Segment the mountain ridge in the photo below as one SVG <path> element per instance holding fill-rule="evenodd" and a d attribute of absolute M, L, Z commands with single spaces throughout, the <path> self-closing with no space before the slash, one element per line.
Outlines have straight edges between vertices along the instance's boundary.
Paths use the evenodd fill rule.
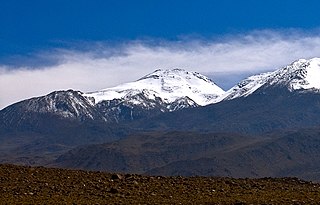
<path fill-rule="evenodd" d="M 131 171 L 137 170 L 142 173 L 172 174 L 176 173 L 187 174 L 228 174 L 236 176 L 265 176 L 273 170 L 260 169 L 268 163 L 276 164 L 274 159 L 292 166 L 296 160 L 302 160 L 307 163 L 296 163 L 294 168 L 278 170 L 274 175 L 292 173 L 306 176 L 307 170 L 301 166 L 309 167 L 315 172 L 307 174 L 314 179 L 320 179 L 320 174 L 316 173 L 317 166 L 313 166 L 309 160 L 318 157 L 317 147 L 319 143 L 320 105 L 320 94 L 317 81 L 320 58 L 309 60 L 300 60 L 275 71 L 250 77 L 239 83 L 233 91 L 227 92 L 213 99 L 216 103 L 201 106 L 182 92 L 178 96 L 172 92 L 186 89 L 204 100 L 208 99 L 204 92 L 200 92 L 201 87 L 188 87 L 190 79 L 194 85 L 204 83 L 209 87 L 216 86 L 211 81 L 199 74 L 175 69 L 175 75 L 170 75 L 168 83 L 161 84 L 161 72 L 167 77 L 166 71 L 159 70 L 134 82 L 155 86 L 169 96 L 173 95 L 171 101 L 163 95 L 159 96 L 157 90 L 148 89 L 140 85 L 135 89 L 130 89 L 125 85 L 123 90 L 118 88 L 110 91 L 121 94 L 120 98 L 105 99 L 100 101 L 89 95 L 76 91 L 56 91 L 45 96 L 30 99 L 11 105 L 0 111 L 0 162 L 13 162 L 25 164 L 48 165 L 57 163 L 65 167 L 76 167 L 82 165 L 84 169 L 92 165 L 101 165 L 117 167 L 123 171 L 131 166 Z M 298 134 L 282 134 L 298 128 Z M 136 145 L 135 151 L 141 149 L 140 154 L 129 152 Z M 244 158 L 248 166 L 244 167 L 239 164 Z M 182 86 L 174 87 L 179 81 L 187 82 Z M 144 162 L 158 166 L 143 167 Z M 107 158 L 107 164 L 102 160 L 109 155 L 114 158 Z M 311 152 L 304 151 L 305 147 L 310 147 Z M 181 72 L 186 75 L 178 77 L 176 74 Z M 235 175 L 241 167 L 241 175 Z M 261 153 L 268 157 L 259 158 Z M 244 175 L 249 170 L 252 175 Z M 221 99 L 229 94 L 229 98 Z M 217 151 L 225 148 L 224 152 Z M 213 156 L 216 152 L 220 156 Z M 293 151 L 287 148 L 292 146 Z M 314 146 L 308 142 L 314 142 Z M 173 87 L 165 86 L 169 84 Z"/>
<path fill-rule="evenodd" d="M 307 90 L 315 92 L 320 92 L 320 58 L 313 58 L 308 60 L 304 59 L 300 59 L 295 61 L 288 65 L 274 71 L 253 75 L 241 81 L 236 85 L 231 88 L 222 96 L 222 100 L 230 100 L 241 97 L 246 97 L 252 94 L 257 90 L 262 87 L 279 86 L 285 87 L 291 92 L 299 90 Z"/>
<path fill-rule="evenodd" d="M 150 100 L 161 99 L 165 111 L 168 107 L 170 112 L 175 110 L 170 109 L 170 104 L 171 104 L 186 98 L 192 101 L 189 105 L 192 106 L 202 106 L 213 103 L 225 92 L 208 78 L 196 72 L 191 72 L 181 69 L 169 69 L 165 70 L 159 69 L 135 81 L 119 85 L 115 87 L 104 89 L 99 91 L 86 93 L 85 96 L 94 98 L 97 103 L 116 99 L 120 99 L 128 105 L 144 105 L 143 101 L 135 100 L 134 98 L 137 94 L 141 94 Z"/>
<path fill-rule="evenodd" d="M 158 106 L 162 106 L 161 112 L 172 111 L 178 110 L 171 108 L 170 104 L 185 100 L 185 106 L 178 108 L 181 109 L 189 107 L 203 106 L 217 103 L 221 101 L 230 100 L 242 97 L 246 97 L 262 87 L 279 86 L 287 87 L 289 91 L 305 91 L 320 92 L 320 58 L 313 58 L 308 60 L 300 59 L 288 65 L 274 71 L 250 76 L 241 81 L 227 91 L 223 90 L 207 77 L 196 72 L 190 72 L 183 69 L 158 69 L 151 73 L 135 81 L 127 83 L 121 84 L 115 87 L 108 88 L 93 92 L 83 93 L 79 91 L 73 91 L 89 100 L 85 104 L 95 105 L 105 101 L 117 100 L 124 105 L 134 107 L 138 105 L 145 109 L 151 109 Z M 79 107 L 84 102 L 75 98 L 74 104 L 79 103 Z M 55 91 L 47 95 L 38 97 L 45 97 L 60 91 Z M 65 94 L 68 95 L 73 90 L 67 90 Z M 158 104 L 153 102 L 159 100 Z M 41 108 L 37 110 L 41 113 Z M 145 99 L 136 99 L 140 97 Z M 59 112 L 59 109 L 54 110 Z"/>

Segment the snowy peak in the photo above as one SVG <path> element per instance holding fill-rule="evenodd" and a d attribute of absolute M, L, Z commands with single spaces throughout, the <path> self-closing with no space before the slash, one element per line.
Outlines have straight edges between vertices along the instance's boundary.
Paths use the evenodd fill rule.
<path fill-rule="evenodd" d="M 65 91 L 55 91 L 45 96 L 37 97 L 22 101 L 15 104 L 4 109 L 4 111 L 10 113 L 12 108 L 13 110 L 17 108 L 21 109 L 21 113 L 28 115 L 28 113 L 51 114 L 64 118 L 75 119 L 82 121 L 84 120 L 91 119 L 91 120 L 96 119 L 104 120 L 102 116 L 95 110 L 93 100 L 83 96 L 81 92 L 70 90 Z"/>
<path fill-rule="evenodd" d="M 137 81 L 150 78 L 157 79 L 168 79 L 175 78 L 179 80 L 183 79 L 189 81 L 189 83 L 193 83 L 191 82 L 196 78 L 201 79 L 206 82 L 209 83 L 213 83 L 214 85 L 214 82 L 205 76 L 202 75 L 196 72 L 190 72 L 183 69 L 169 69 L 165 70 L 161 69 L 157 69 L 159 70 L 156 70 L 152 73 L 147 75 Z"/>
<path fill-rule="evenodd" d="M 164 70 L 160 69 L 149 74 L 134 82 L 124 84 L 111 88 L 104 89 L 96 92 L 88 93 L 85 95 L 95 98 L 97 103 L 104 100 L 108 100 L 130 98 L 130 96 L 143 92 L 147 97 L 152 99 L 159 98 L 166 103 L 172 103 L 179 99 L 186 97 L 192 100 L 197 104 L 202 106 L 216 102 L 223 93 L 224 95 L 224 91 L 208 78 L 196 72 L 189 72 L 181 69 Z M 138 104 L 140 102 L 137 101 L 134 103 Z"/>
<path fill-rule="evenodd" d="M 83 122 L 87 120 L 95 120 L 113 123 L 113 122 L 130 121 L 153 116 L 165 112 L 169 112 L 216 103 L 222 101 L 248 96 L 254 93 L 258 94 L 267 93 L 266 91 L 277 94 L 277 89 L 300 92 L 304 91 L 320 93 L 320 58 L 314 58 L 309 60 L 302 59 L 294 62 L 289 65 L 272 72 L 264 73 L 248 77 L 226 92 L 225 92 L 212 81 L 208 78 L 196 72 L 191 72 L 181 69 L 157 70 L 133 82 L 128 83 L 94 92 L 84 94 L 80 92 L 71 90 L 65 91 L 55 91 L 45 96 L 28 99 L 9 106 L 1 111 L 1 115 L 6 122 L 22 121 L 35 115 L 63 118 L 77 120 Z"/>
<path fill-rule="evenodd" d="M 272 74 L 271 72 L 267 72 L 269 73 L 264 73 L 256 75 L 251 76 L 243 80 L 233 87 L 226 92 L 222 98 L 224 99 L 222 100 L 229 100 L 241 97 L 245 97 L 253 93 L 267 82 L 269 78 Z"/>
<path fill-rule="evenodd" d="M 41 116 L 54 117 L 76 120 L 81 122 L 94 120 L 113 123 L 114 122 L 130 121 L 156 115 L 165 112 L 171 112 L 186 108 L 191 108 L 216 102 L 224 91 L 208 78 L 198 73 L 190 72 L 180 69 L 174 69 L 172 70 L 157 70 L 136 81 L 124 84 L 111 88 L 104 89 L 100 91 L 88 93 L 85 94 L 81 92 L 71 90 L 63 91 L 56 91 L 47 95 L 22 101 L 6 108 L 3 112 L 7 119 L 15 119 L 11 121 L 16 121 L 22 119 L 26 119 L 30 116 Z"/>
<path fill-rule="evenodd" d="M 253 93 L 261 87 L 270 87 L 275 86 L 286 87 L 289 91 L 302 90 L 320 90 L 320 58 L 314 58 L 309 60 L 301 59 L 294 62 L 289 65 L 279 69 L 273 72 L 269 72 L 251 76 L 243 80 L 235 86 L 226 92 L 223 96 L 223 100 L 229 100 L 241 97 L 245 97 Z"/>
<path fill-rule="evenodd" d="M 314 58 L 309 60 L 301 59 L 296 61 L 289 65 L 274 72 L 272 78 L 267 82 L 271 85 L 284 85 L 288 87 L 288 89 L 292 91 L 295 90 L 320 89 L 320 58 Z"/>
<path fill-rule="evenodd" d="M 49 94 L 45 96 L 37 98 L 34 98 L 28 101 L 28 106 L 26 106 L 27 110 L 29 111 L 33 111 L 41 113 L 42 112 L 59 112 L 64 113 L 67 115 L 72 113 L 76 116 L 79 116 L 79 110 L 83 110 L 87 107 L 90 106 L 90 101 L 82 96 L 80 92 L 69 90 L 67 91 L 56 91 Z"/>

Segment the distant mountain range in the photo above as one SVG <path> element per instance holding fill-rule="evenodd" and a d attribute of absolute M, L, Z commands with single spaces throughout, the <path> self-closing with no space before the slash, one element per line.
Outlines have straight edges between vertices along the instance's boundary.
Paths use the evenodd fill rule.
<path fill-rule="evenodd" d="M 25 100 L 9 106 L 0 111 L 0 162 L 6 162 L 116 171 L 173 175 L 177 174 L 186 175 L 215 175 L 248 177 L 295 175 L 320 181 L 319 166 L 316 159 L 318 155 L 317 147 L 320 140 L 320 58 L 308 60 L 299 60 L 275 71 L 252 76 L 245 79 L 226 92 L 208 78 L 198 73 L 180 69 L 164 70 L 157 70 L 136 81 L 90 93 L 70 90 L 53 92 L 45 96 Z M 264 165 L 271 168 L 264 169 Z"/>

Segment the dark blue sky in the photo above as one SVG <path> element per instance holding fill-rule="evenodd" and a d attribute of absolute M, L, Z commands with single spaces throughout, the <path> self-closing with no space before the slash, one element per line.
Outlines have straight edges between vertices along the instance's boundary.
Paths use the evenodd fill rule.
<path fill-rule="evenodd" d="M 4 63 L 8 57 L 18 55 L 27 55 L 36 51 L 59 47 L 67 47 L 84 41 L 86 42 L 97 41 L 118 42 L 148 38 L 158 38 L 168 40 L 176 40 L 184 36 L 192 36 L 206 38 L 249 32 L 253 30 L 272 29 L 295 29 L 310 30 L 317 29 L 320 24 L 319 10 L 320 6 L 320 1 L 314 0 L 196 0 L 135 0 L 27 0 L 9 0 L 1 2 L 0 11 L 0 62 Z"/>

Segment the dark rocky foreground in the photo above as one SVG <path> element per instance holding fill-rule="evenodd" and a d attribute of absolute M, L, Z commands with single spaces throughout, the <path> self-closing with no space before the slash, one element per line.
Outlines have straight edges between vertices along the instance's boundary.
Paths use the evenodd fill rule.
<path fill-rule="evenodd" d="M 274 178 L 252 179 L 240 179 L 209 177 L 169 177 L 114 174 L 99 172 L 94 172 L 37 167 L 28 167 L 12 165 L 0 165 L 0 203 L 3 204 L 320 204 L 320 184 L 303 181 L 296 178 Z"/>

